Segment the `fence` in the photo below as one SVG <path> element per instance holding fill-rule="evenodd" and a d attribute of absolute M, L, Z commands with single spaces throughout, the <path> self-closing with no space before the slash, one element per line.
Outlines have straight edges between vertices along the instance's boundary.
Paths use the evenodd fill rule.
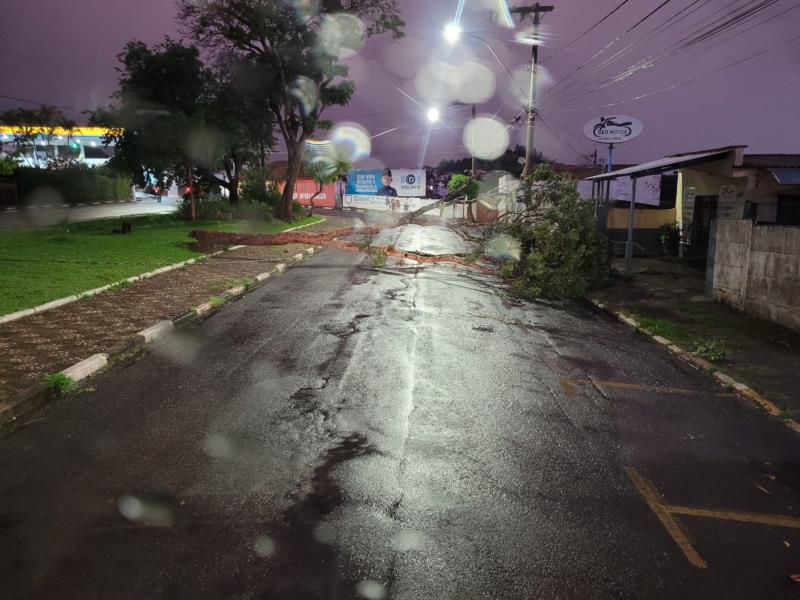
<path fill-rule="evenodd" d="M 345 194 L 343 200 L 343 208 L 400 214 L 412 212 L 434 203 L 439 200 L 423 198 L 391 197 Z M 425 215 L 451 219 L 458 219 L 465 218 L 465 204 L 452 204 L 447 206 L 437 207 L 423 214 Z"/>

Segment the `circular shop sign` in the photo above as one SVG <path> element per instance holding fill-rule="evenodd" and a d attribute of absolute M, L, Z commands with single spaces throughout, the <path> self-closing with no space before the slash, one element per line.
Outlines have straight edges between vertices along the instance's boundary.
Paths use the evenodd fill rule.
<path fill-rule="evenodd" d="M 643 133 L 644 127 L 641 121 L 634 117 L 623 115 L 607 115 L 590 120 L 584 127 L 584 135 L 591 140 L 600 143 L 614 144 L 629 141 L 638 137 Z"/>

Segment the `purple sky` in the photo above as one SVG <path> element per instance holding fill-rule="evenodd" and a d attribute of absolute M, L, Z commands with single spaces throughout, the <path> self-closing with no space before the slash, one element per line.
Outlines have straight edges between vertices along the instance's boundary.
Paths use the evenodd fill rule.
<path fill-rule="evenodd" d="M 800 11 L 795 0 L 780 0 L 739 28 L 667 58 L 641 74 L 594 92 L 591 87 L 654 53 L 673 48 L 681 38 L 738 8 L 759 4 L 752 0 L 674 0 L 558 86 L 564 91 L 557 97 L 546 88 L 574 71 L 663 1 L 633 0 L 599 28 L 549 61 L 547 56 L 576 37 L 614 7 L 621 0 L 553 0 L 557 10 L 544 18 L 543 29 L 548 46 L 542 49 L 544 81 L 539 93 L 543 120 L 537 124 L 536 148 L 563 162 L 582 162 L 595 146 L 581 135 L 583 123 L 593 116 L 617 112 L 636 116 L 645 123 L 645 135 L 618 148 L 616 162 L 639 162 L 675 152 L 733 144 L 748 144 L 750 152 L 800 153 L 800 39 L 778 47 L 768 53 L 708 77 L 699 76 L 796 37 L 800 31 Z M 115 87 L 115 55 L 133 37 L 150 43 L 162 40 L 165 34 L 177 35 L 172 0 L 79 0 L 75 1 L 27 0 L 4 8 L 4 34 L 0 40 L 0 94 L 75 108 L 66 114 L 78 118 L 80 111 L 105 103 Z M 455 18 L 456 0 L 400 0 L 407 24 L 405 41 L 390 43 L 387 35 L 369 40 L 359 54 L 348 61 L 359 90 L 350 106 L 329 113 L 334 119 L 358 122 L 373 135 L 400 128 L 373 140 L 372 156 L 381 163 L 397 167 L 415 167 L 425 135 L 425 108 L 433 99 L 423 97 L 432 87 L 414 83 L 417 75 L 427 64 L 439 62 L 447 49 L 440 32 L 443 24 Z M 529 59 L 529 47 L 514 42 L 514 31 L 491 23 L 487 11 L 500 0 L 466 0 L 461 27 L 489 42 L 511 71 L 524 66 Z M 495 72 L 495 94 L 478 109 L 507 122 L 521 110 L 513 82 L 482 44 L 465 37 L 453 52 L 454 65 L 473 59 Z M 469 112 L 441 100 L 443 122 L 431 132 L 425 163 L 434 165 L 441 159 L 466 155 L 461 134 Z M 600 108 L 605 105 L 677 85 L 698 76 L 697 80 L 636 101 Z M 651 32 L 683 8 L 687 17 L 660 32 Z M 511 145 L 524 142 L 522 126 L 511 131 Z M 1 97 L 0 111 L 22 103 Z M 608 66 L 592 75 L 593 67 L 611 59 Z"/>

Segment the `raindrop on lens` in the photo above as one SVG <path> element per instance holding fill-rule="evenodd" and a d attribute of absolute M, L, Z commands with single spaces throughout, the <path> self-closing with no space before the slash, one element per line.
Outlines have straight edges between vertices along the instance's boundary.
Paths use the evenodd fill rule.
<path fill-rule="evenodd" d="M 359 595 L 367 600 L 383 600 L 386 596 L 386 590 L 382 584 L 374 580 L 367 579 L 358 583 L 356 590 Z"/>
<path fill-rule="evenodd" d="M 234 455 L 234 447 L 231 441 L 224 435 L 217 433 L 212 433 L 207 435 L 204 441 L 204 448 L 209 455 L 217 458 L 221 458 L 225 459 L 230 458 Z"/>
<path fill-rule="evenodd" d="M 324 52 L 330 56 L 341 59 L 353 56 L 361 49 L 366 39 L 366 28 L 361 20 L 354 15 L 342 13 L 324 15 L 319 32 L 319 40 Z"/>
<path fill-rule="evenodd" d="M 289 93 L 298 103 L 304 115 L 308 116 L 317 106 L 319 94 L 317 86 L 315 82 L 309 78 L 301 75 L 296 78 L 292 84 Z"/>
<path fill-rule="evenodd" d="M 275 548 L 275 543 L 269 536 L 258 536 L 254 543 L 254 551 L 259 557 L 268 558 L 274 554 Z"/>
<path fill-rule="evenodd" d="M 509 134 L 505 126 L 494 117 L 477 117 L 469 122 L 464 129 L 463 140 L 465 146 L 471 154 L 480 159 L 491 160 L 499 157 L 508 149 L 509 139 Z"/>

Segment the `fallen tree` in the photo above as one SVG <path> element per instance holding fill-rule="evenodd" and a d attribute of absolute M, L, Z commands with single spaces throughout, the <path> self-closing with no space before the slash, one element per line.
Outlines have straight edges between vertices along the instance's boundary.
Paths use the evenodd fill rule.
<path fill-rule="evenodd" d="M 453 263 L 485 273 L 494 273 L 494 268 L 476 264 L 465 258 L 453 255 L 437 256 L 429 256 L 398 250 L 391 246 L 378 246 L 339 239 L 353 235 L 374 235 L 385 229 L 393 227 L 395 225 L 383 225 L 375 227 L 356 227 L 339 229 L 321 233 L 288 232 L 276 234 L 253 234 L 200 230 L 194 230 L 189 235 L 196 240 L 201 248 L 238 245 L 265 246 L 273 245 L 302 244 L 327 247 L 352 252 L 369 253 L 378 250 L 388 256 L 403 260 L 410 260 L 420 264 Z"/>

